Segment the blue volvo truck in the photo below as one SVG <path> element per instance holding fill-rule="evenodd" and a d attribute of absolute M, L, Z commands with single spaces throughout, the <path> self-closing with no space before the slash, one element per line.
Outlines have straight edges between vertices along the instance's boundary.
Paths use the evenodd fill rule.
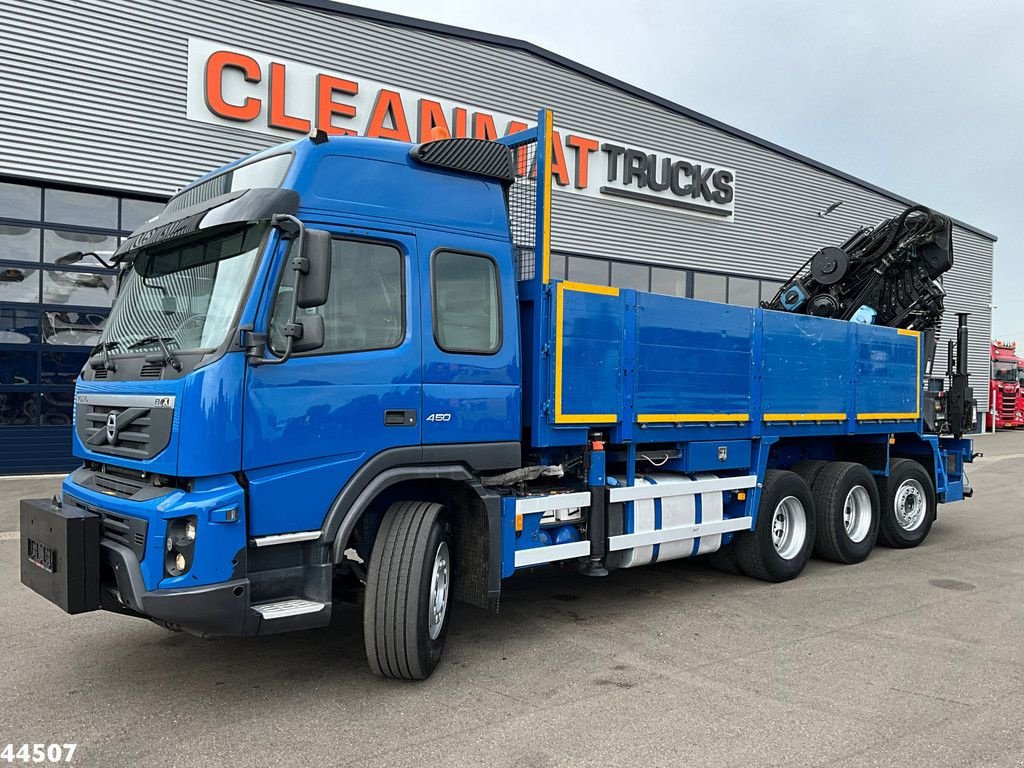
<path fill-rule="evenodd" d="M 21 501 L 22 582 L 71 614 L 104 609 L 202 635 L 260 635 L 327 625 L 339 601 L 362 603 L 366 655 L 374 672 L 393 678 L 425 679 L 440 660 L 454 599 L 497 610 L 503 582 L 521 570 L 554 563 L 575 579 L 701 554 L 720 567 L 776 583 L 798 576 L 812 554 L 842 563 L 862 562 L 876 543 L 913 547 L 927 537 L 939 505 L 971 494 L 963 466 L 972 459 L 969 391 L 966 387 L 966 326 L 947 376 L 930 375 L 934 342 L 917 298 L 892 326 L 820 316 L 836 274 L 855 268 L 867 229 L 840 254 L 823 249 L 807 278 L 790 281 L 768 307 L 751 308 L 550 279 L 551 114 L 542 110 L 535 127 L 495 142 L 444 137 L 418 145 L 318 133 L 228 164 L 184 188 L 115 252 L 119 292 L 102 337 L 76 384 L 74 452 L 83 460 L 54 499 Z M 880 238 L 886 267 L 944 257 L 934 238 L 914 235 L 919 211 L 903 218 L 910 235 Z M 893 306 L 855 285 L 857 310 Z"/>

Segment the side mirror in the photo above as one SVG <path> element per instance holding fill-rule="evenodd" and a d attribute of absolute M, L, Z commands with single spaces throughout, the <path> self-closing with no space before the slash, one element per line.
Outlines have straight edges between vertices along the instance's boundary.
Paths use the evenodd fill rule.
<path fill-rule="evenodd" d="M 298 274 L 296 302 L 298 308 L 307 309 L 322 306 L 327 303 L 331 272 L 331 237 L 327 231 L 307 229 L 302 237 L 301 250 L 302 266 L 306 268 Z"/>
<path fill-rule="evenodd" d="M 80 251 L 71 251 L 57 258 L 55 263 L 61 265 L 67 265 L 74 264 L 82 260 L 85 254 Z"/>
<path fill-rule="evenodd" d="M 301 335 L 292 339 L 292 351 L 296 353 L 310 351 L 321 348 L 325 342 L 325 326 L 323 316 L 318 314 L 304 314 L 296 317 L 295 325 L 301 327 Z"/>

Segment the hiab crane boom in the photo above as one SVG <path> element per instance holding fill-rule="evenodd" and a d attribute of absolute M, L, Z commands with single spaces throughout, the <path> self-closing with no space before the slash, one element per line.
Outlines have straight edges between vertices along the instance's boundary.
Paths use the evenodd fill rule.
<path fill-rule="evenodd" d="M 535 127 L 500 140 L 446 139 L 419 145 L 321 134 L 238 160 L 189 185 L 119 247 L 120 290 L 95 353 L 77 380 L 74 450 L 84 463 L 63 482 L 61 499 L 21 502 L 22 582 L 70 613 L 105 609 L 205 635 L 259 635 L 327 625 L 335 602 L 361 598 L 366 654 L 373 671 L 392 678 L 425 678 L 440 660 L 454 598 L 497 611 L 503 582 L 522 570 L 556 562 L 567 577 L 598 576 L 672 559 L 711 554 L 754 578 L 777 582 L 798 577 L 812 553 L 840 563 L 862 562 L 878 540 L 898 548 L 923 543 L 942 504 L 971 494 L 964 468 L 972 459 L 971 412 L 960 395 L 966 388 L 966 326 L 961 327 L 948 404 L 942 378 L 924 388 L 928 347 L 921 335 L 937 311 L 929 280 L 943 265 L 943 221 L 915 210 L 850 241 L 834 267 L 815 262 L 792 309 L 834 303 L 837 318 L 870 304 L 880 325 L 550 279 L 552 114 L 542 111 Z"/>

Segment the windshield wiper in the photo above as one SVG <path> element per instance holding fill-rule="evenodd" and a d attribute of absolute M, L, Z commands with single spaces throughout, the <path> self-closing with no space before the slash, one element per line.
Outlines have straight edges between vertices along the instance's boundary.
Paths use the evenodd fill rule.
<path fill-rule="evenodd" d="M 104 369 L 112 372 L 116 370 L 116 365 L 109 358 L 109 350 L 120 346 L 120 342 L 113 340 L 98 344 L 92 349 L 93 356 L 89 361 L 90 367 L 94 370 Z M 94 356 L 96 352 L 101 352 L 103 356 L 99 357 Z"/>
<path fill-rule="evenodd" d="M 159 344 L 161 350 L 161 354 L 145 355 L 146 362 L 157 362 L 163 365 L 170 364 L 175 371 L 180 371 L 182 367 L 181 364 L 167 346 L 167 342 L 174 342 L 177 340 L 172 337 L 149 336 L 130 344 L 127 348 L 132 349 L 151 344 Z"/>

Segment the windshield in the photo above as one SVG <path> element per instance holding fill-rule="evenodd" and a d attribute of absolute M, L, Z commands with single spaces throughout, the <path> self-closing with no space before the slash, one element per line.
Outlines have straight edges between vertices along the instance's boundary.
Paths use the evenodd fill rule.
<path fill-rule="evenodd" d="M 998 380 L 1012 382 L 1017 381 L 1016 364 L 1011 362 L 994 361 L 992 365 L 992 378 Z"/>
<path fill-rule="evenodd" d="M 170 247 L 162 247 L 141 252 L 127 272 L 124 283 L 99 341 L 99 347 L 107 344 L 111 354 L 129 354 L 160 349 L 160 339 L 172 350 L 195 350 L 216 348 L 222 343 L 231 326 L 244 294 L 244 287 L 256 258 L 267 223 L 244 225 Z"/>

